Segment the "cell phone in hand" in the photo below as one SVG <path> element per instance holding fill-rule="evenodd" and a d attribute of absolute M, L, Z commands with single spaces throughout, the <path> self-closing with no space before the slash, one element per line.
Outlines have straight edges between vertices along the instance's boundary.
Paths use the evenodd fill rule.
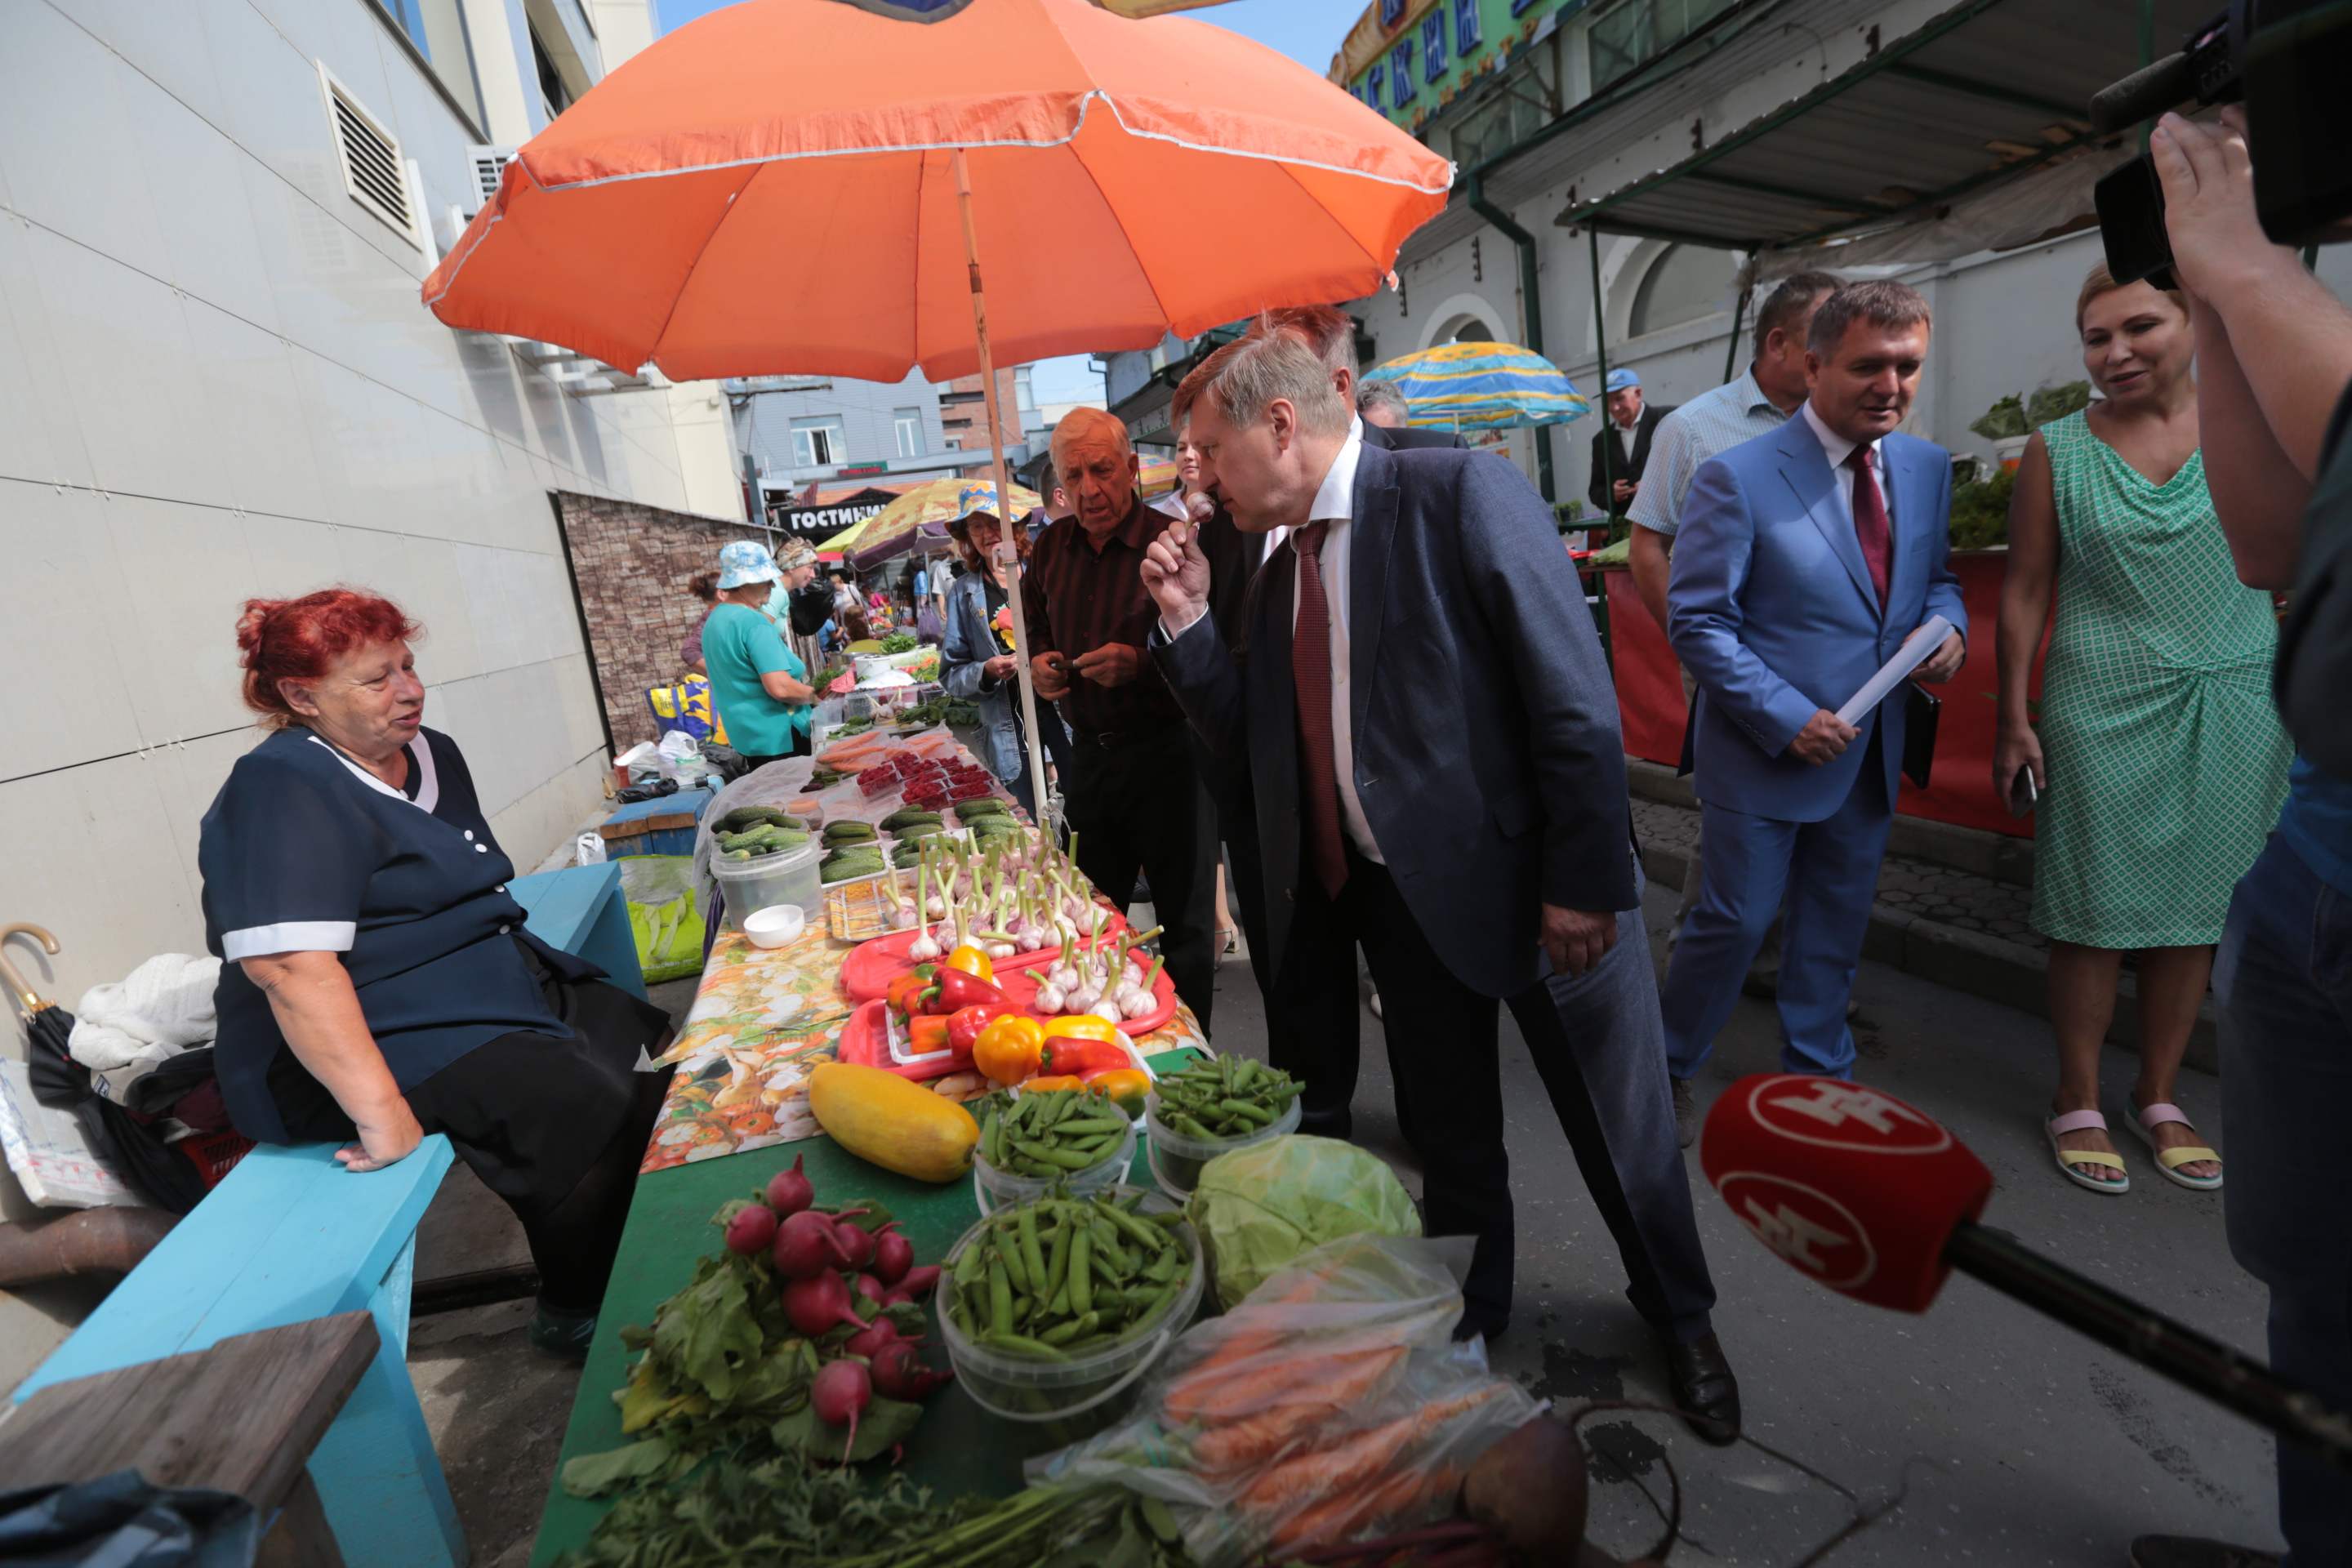
<path fill-rule="evenodd" d="M 2021 766 L 2013 781 L 2007 804 L 2011 816 L 2018 818 L 2022 818 L 2032 814 L 2038 805 L 2038 791 L 2031 766 Z"/>

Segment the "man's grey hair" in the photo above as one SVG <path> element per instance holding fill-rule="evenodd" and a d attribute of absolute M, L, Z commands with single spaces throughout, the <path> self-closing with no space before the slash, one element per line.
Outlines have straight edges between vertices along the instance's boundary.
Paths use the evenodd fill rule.
<path fill-rule="evenodd" d="M 1103 409 L 1081 405 L 1071 410 L 1055 426 L 1050 440 L 1050 450 L 1055 471 L 1058 475 L 1060 454 L 1069 440 L 1097 431 L 1106 431 L 1115 436 L 1117 454 L 1123 458 L 1132 454 L 1132 443 L 1124 422 Z"/>
<path fill-rule="evenodd" d="M 1276 399 L 1289 402 L 1297 411 L 1301 428 L 1322 436 L 1344 436 L 1352 412 L 1337 393 L 1324 360 L 1298 335 L 1286 330 L 1239 339 L 1218 349 L 1188 375 L 1179 392 L 1189 410 L 1201 398 L 1206 398 L 1226 422 L 1240 429 L 1255 425 Z"/>
<path fill-rule="evenodd" d="M 1386 408 L 1393 413 L 1401 424 L 1409 422 L 1411 415 L 1410 405 L 1394 383 L 1386 379 L 1366 381 L 1360 386 L 1357 400 L 1359 411 L 1368 416 L 1375 409 Z"/>
<path fill-rule="evenodd" d="M 1827 360 L 1836 353 L 1849 326 L 1858 319 L 1876 327 L 1892 330 L 1920 326 L 1932 327 L 1932 315 L 1925 298 L 1912 286 L 1894 280 L 1874 280 L 1848 284 L 1822 300 L 1812 316 L 1807 338 L 1807 350 Z"/>
<path fill-rule="evenodd" d="M 1844 279 L 1826 271 L 1806 269 L 1782 279 L 1758 308 L 1754 327 L 1753 347 L 1758 356 L 1763 353 L 1773 331 L 1788 331 L 1793 340 L 1797 324 L 1809 319 L 1809 315 L 1823 296 L 1845 287 Z"/>

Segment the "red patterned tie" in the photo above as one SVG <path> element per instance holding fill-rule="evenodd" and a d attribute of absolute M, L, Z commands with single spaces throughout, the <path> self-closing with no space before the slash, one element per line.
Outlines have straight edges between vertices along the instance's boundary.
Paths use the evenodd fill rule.
<path fill-rule="evenodd" d="M 1301 801 L 1308 850 L 1318 879 L 1328 896 L 1336 899 L 1349 878 L 1341 834 L 1331 710 L 1332 694 L 1328 608 L 1318 559 L 1329 522 L 1318 520 L 1299 530 L 1294 540 L 1297 565 L 1297 608 L 1293 641 L 1294 689 L 1302 748 Z"/>
<path fill-rule="evenodd" d="M 1882 491 L 1870 458 L 1871 447 L 1858 445 L 1851 451 L 1844 463 L 1855 472 L 1852 509 L 1858 542 L 1882 610 L 1885 607 L 1890 574 L 1891 542 L 1888 517 Z"/>

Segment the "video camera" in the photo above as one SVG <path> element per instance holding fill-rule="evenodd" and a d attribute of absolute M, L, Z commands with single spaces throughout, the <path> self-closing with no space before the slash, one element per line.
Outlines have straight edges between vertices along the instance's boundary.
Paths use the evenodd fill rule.
<path fill-rule="evenodd" d="M 2352 238 L 2344 220 L 2352 213 L 2352 132 L 2339 108 L 2346 81 L 2352 81 L 2352 4 L 2345 0 L 2235 0 L 2189 34 L 2180 50 L 2105 89 L 2090 100 L 2089 114 L 2095 132 L 2112 134 L 2185 103 L 2204 107 L 2243 100 L 2250 140 L 2259 144 L 2253 177 L 2258 215 L 2265 233 L 2278 244 L 2299 247 Z M 2110 271 L 2119 283 L 2146 279 L 2158 289 L 2173 287 L 2160 183 L 2145 153 L 2098 181 L 2095 196 Z"/>

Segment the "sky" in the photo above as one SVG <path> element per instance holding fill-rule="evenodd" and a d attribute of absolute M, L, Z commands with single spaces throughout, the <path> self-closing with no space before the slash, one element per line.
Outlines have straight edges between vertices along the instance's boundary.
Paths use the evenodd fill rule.
<path fill-rule="evenodd" d="M 1321 76 L 1346 34 L 1364 8 L 1364 0 L 1230 0 L 1189 13 L 1192 19 L 1229 28 L 1289 56 Z M 1101 377 L 1087 369 L 1088 356 L 1074 355 L 1038 363 L 1032 374 L 1033 392 L 1038 402 L 1050 403 L 1100 399 Z M 667 32 L 732 0 L 655 0 L 661 30 Z"/>

